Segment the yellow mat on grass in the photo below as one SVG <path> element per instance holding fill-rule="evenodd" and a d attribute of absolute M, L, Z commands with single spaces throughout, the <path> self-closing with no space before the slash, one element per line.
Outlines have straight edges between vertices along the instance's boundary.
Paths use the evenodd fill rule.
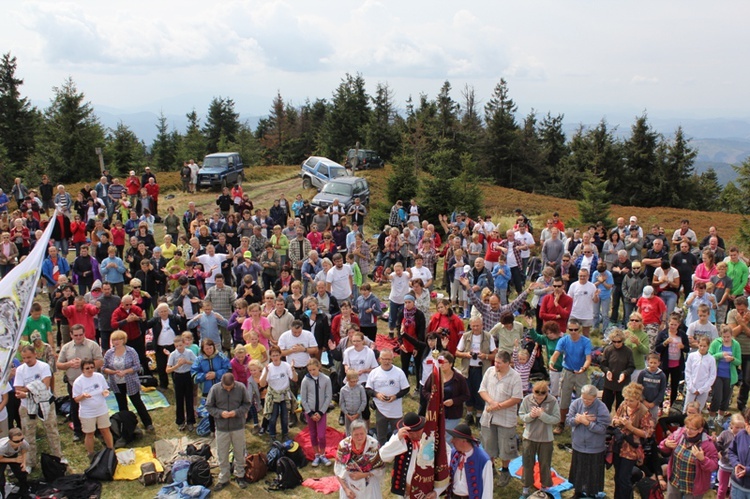
<path fill-rule="evenodd" d="M 141 464 L 149 462 L 153 462 L 157 472 L 162 472 L 164 469 L 161 463 L 154 457 L 150 446 L 144 447 L 134 448 L 135 454 L 135 461 L 133 464 L 127 465 L 118 464 L 114 476 L 114 480 L 137 480 L 141 475 Z M 117 453 L 128 451 L 130 449 L 118 449 Z"/>

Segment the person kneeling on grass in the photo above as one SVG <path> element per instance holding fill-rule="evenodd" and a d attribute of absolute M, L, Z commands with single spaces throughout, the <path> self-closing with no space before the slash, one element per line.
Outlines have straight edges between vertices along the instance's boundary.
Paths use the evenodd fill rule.
<path fill-rule="evenodd" d="M 25 496 L 28 489 L 28 475 L 25 465 L 26 455 L 30 448 L 29 444 L 25 440 L 22 430 L 18 428 L 13 428 L 9 430 L 7 441 L 0 446 L 0 491 L 4 497 L 6 481 L 6 467 L 10 467 L 18 482 L 20 489 L 20 497 Z"/>
<path fill-rule="evenodd" d="M 307 418 L 308 427 L 315 456 L 311 466 L 316 467 L 320 465 L 329 466 L 332 462 L 325 456 L 326 445 L 327 410 L 332 401 L 332 387 L 330 377 L 320 372 L 321 364 L 319 360 L 312 358 L 307 363 L 307 373 L 304 377 L 301 384 L 301 402 Z"/>
<path fill-rule="evenodd" d="M 77 378 L 73 384 L 72 396 L 79 405 L 79 414 L 82 430 L 85 436 L 84 444 L 89 457 L 92 458 L 94 454 L 94 434 L 98 428 L 107 448 L 114 449 L 113 437 L 110 430 L 111 426 L 106 398 L 109 394 L 108 383 L 102 374 L 95 371 L 95 360 L 85 360 L 81 362 L 82 375 Z"/>

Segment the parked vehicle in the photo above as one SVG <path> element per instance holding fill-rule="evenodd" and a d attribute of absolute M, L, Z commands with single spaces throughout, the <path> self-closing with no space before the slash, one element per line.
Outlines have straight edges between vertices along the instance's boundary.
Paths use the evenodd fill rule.
<path fill-rule="evenodd" d="M 370 193 L 369 185 L 366 178 L 352 176 L 347 176 L 334 179 L 325 184 L 319 193 L 312 199 L 311 204 L 314 207 L 326 208 L 333 203 L 334 199 L 338 199 L 340 204 L 347 209 L 353 204 L 356 197 L 360 197 L 360 202 L 365 205 L 369 205 Z"/>
<path fill-rule="evenodd" d="M 216 153 L 205 156 L 203 164 L 198 173 L 198 188 L 217 188 L 230 187 L 236 184 L 244 182 L 244 165 L 240 154 L 235 152 L 230 152 L 226 153 Z"/>
<path fill-rule="evenodd" d="M 302 179 L 303 188 L 308 189 L 313 187 L 319 190 L 327 183 L 331 180 L 349 175 L 346 169 L 341 165 L 325 157 L 313 156 L 302 163 L 301 167 L 300 176 Z"/>
<path fill-rule="evenodd" d="M 345 162 L 345 166 L 353 170 L 363 170 L 384 167 L 385 163 L 383 159 L 379 157 L 376 151 L 364 149 L 349 149 Z"/>

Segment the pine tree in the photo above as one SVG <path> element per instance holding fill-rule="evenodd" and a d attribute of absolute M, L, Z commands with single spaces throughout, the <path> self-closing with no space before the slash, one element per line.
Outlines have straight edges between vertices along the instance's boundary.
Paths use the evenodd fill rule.
<path fill-rule="evenodd" d="M 454 182 L 456 166 L 455 161 L 456 152 L 452 150 L 439 150 L 432 155 L 431 175 L 421 179 L 420 192 L 419 196 L 421 217 L 431 220 L 437 220 L 439 215 L 452 211 L 459 204 L 458 194 L 455 189 Z"/>
<path fill-rule="evenodd" d="M 185 135 L 183 136 L 179 154 L 182 161 L 193 159 L 197 163 L 202 160 L 206 152 L 206 139 L 201 130 L 199 118 L 194 108 L 191 112 L 186 114 L 188 122 Z"/>
<path fill-rule="evenodd" d="M 460 122 L 459 119 L 459 114 L 460 107 L 458 103 L 453 100 L 450 94 L 451 90 L 451 86 L 449 82 L 445 81 L 436 99 L 437 118 L 436 121 L 436 131 L 440 140 L 441 148 L 457 149 L 458 130 Z"/>
<path fill-rule="evenodd" d="M 95 153 L 95 147 L 104 147 L 104 131 L 98 120 L 90 103 L 85 101 L 84 93 L 78 91 L 73 79 L 69 78 L 59 87 L 53 87 L 54 97 L 51 104 L 44 112 L 44 121 L 37 142 L 37 152 L 33 160 L 41 169 L 53 174 L 56 181 L 66 183 L 97 178 L 100 174 L 98 158 Z"/>
<path fill-rule="evenodd" d="M 370 120 L 370 99 L 365 89 L 365 81 L 361 74 L 352 77 L 348 72 L 334 93 L 330 109 L 324 121 L 318 149 L 326 156 L 332 158 L 340 158 L 345 155 L 347 150 L 352 147 L 358 142 L 363 142 L 366 126 Z"/>
<path fill-rule="evenodd" d="M 157 131 L 157 136 L 154 141 L 151 148 L 152 161 L 158 171 L 167 171 L 174 170 L 182 165 L 178 158 L 180 143 L 182 139 L 179 133 L 175 130 L 170 131 L 167 119 L 163 112 L 161 112 L 156 125 Z"/>
<path fill-rule="evenodd" d="M 652 177 L 657 177 L 661 188 L 659 195 L 659 205 L 681 208 L 687 207 L 693 198 L 702 194 L 694 190 L 697 186 L 691 181 L 694 174 L 694 163 L 698 153 L 696 149 L 690 146 L 690 140 L 686 138 L 680 125 L 675 132 L 674 138 L 659 148 L 659 172 Z"/>
<path fill-rule="evenodd" d="M 236 141 L 236 136 L 240 126 L 239 118 L 239 114 L 234 111 L 235 103 L 231 98 L 214 97 L 210 103 L 205 124 L 203 130 L 206 140 L 206 149 L 208 153 L 212 153 L 219 152 L 219 141 L 222 134 L 224 135 L 226 140 L 232 142 Z"/>
<path fill-rule="evenodd" d="M 456 193 L 456 207 L 462 211 L 466 211 L 472 219 L 482 214 L 484 196 L 479 184 L 479 177 L 477 174 L 478 166 L 470 153 L 464 153 L 460 155 L 461 172 L 457 177 L 453 179 L 453 189 Z"/>
<path fill-rule="evenodd" d="M 607 181 L 600 175 L 589 173 L 582 184 L 581 193 L 581 198 L 577 204 L 579 215 L 577 222 L 580 224 L 594 224 L 599 221 L 603 222 L 605 227 L 611 226 L 610 207 L 609 195 L 607 193 Z"/>
<path fill-rule="evenodd" d="M 104 155 L 106 163 L 111 165 L 111 171 L 123 175 L 127 174 L 130 170 L 139 170 L 144 162 L 145 154 L 145 147 L 132 130 L 120 121 L 115 129 L 110 129 L 105 141 Z"/>
<path fill-rule="evenodd" d="M 537 184 L 543 193 L 550 193 L 551 186 L 549 182 L 553 178 L 554 172 L 558 171 L 564 161 L 570 152 L 566 141 L 566 137 L 563 128 L 563 115 L 552 116 L 548 113 L 542 120 L 538 128 L 538 134 L 540 146 L 547 177 L 542 181 Z"/>
<path fill-rule="evenodd" d="M 740 191 L 732 180 L 725 185 L 719 198 L 719 206 L 721 211 L 733 213 L 747 214 L 747 204 L 741 191 Z"/>
<path fill-rule="evenodd" d="M 414 159 L 407 155 L 399 155 L 393 159 L 393 170 L 387 181 L 387 188 L 386 193 L 388 201 L 393 205 L 398 200 L 406 201 L 417 196 L 419 186 L 419 182 L 414 167 Z"/>
<path fill-rule="evenodd" d="M 6 167 L 14 166 L 20 168 L 24 166 L 34 150 L 35 136 L 40 120 L 39 114 L 26 97 L 21 97 L 19 89 L 24 81 L 15 76 L 17 65 L 16 57 L 11 57 L 10 53 L 5 53 L 0 61 L 0 141 L 6 152 L 6 156 L 9 163 Z"/>
<path fill-rule="evenodd" d="M 508 86 L 504 78 L 495 87 L 492 97 L 485 107 L 486 134 L 485 139 L 483 160 L 489 172 L 498 184 L 508 187 L 514 187 L 515 178 L 519 173 L 517 133 L 519 128 L 515 120 L 516 104 L 509 96 Z"/>
<path fill-rule="evenodd" d="M 647 120 L 646 113 L 637 118 L 631 129 L 631 136 L 624 144 L 625 167 L 624 184 L 610 189 L 613 196 L 613 202 L 619 204 L 652 207 L 662 205 L 660 195 L 663 188 L 664 179 L 659 168 L 657 149 L 660 137 L 651 127 Z"/>
<path fill-rule="evenodd" d="M 523 126 L 517 133 L 517 140 L 519 157 L 518 160 L 518 174 L 516 174 L 513 188 L 528 192 L 532 192 L 536 189 L 540 187 L 540 180 L 548 178 L 548 172 L 544 158 L 544 153 L 540 141 L 537 128 L 537 121 L 535 113 L 533 109 L 524 120 Z"/>
<path fill-rule="evenodd" d="M 399 149 L 400 143 L 400 135 L 395 124 L 395 118 L 397 114 L 394 105 L 394 94 L 386 82 L 385 84 L 378 83 L 376 90 L 375 95 L 372 99 L 373 108 L 368 125 L 366 127 L 366 135 L 365 145 L 369 148 L 377 151 L 380 157 L 387 161 L 393 158 Z"/>

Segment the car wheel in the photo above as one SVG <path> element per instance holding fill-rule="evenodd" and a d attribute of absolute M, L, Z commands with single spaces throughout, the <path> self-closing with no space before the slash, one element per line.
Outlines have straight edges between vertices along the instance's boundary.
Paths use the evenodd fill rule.
<path fill-rule="evenodd" d="M 306 189 L 311 189 L 312 187 L 312 183 L 310 178 L 309 177 L 305 177 L 303 180 L 303 188 Z"/>

